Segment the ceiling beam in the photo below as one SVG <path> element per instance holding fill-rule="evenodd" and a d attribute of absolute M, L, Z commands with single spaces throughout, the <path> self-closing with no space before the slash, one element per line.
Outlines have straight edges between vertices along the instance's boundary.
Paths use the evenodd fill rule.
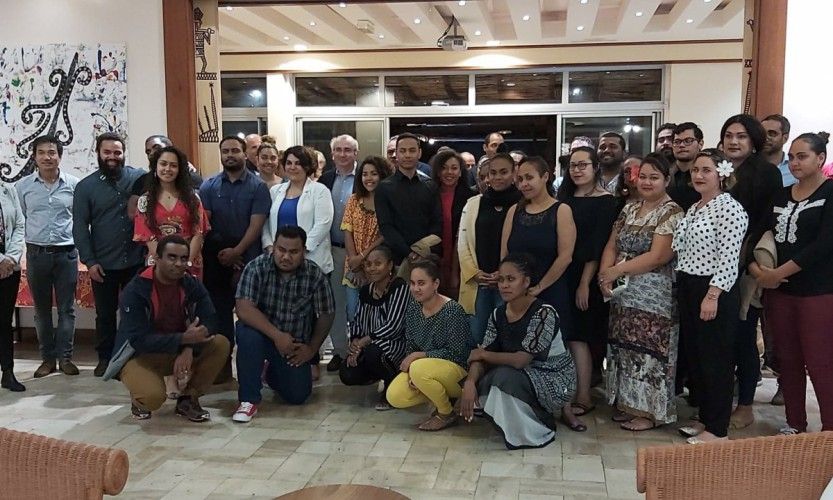
<path fill-rule="evenodd" d="M 327 41 L 330 46 L 344 47 L 343 46 L 351 47 L 357 44 L 361 46 L 370 44 L 368 38 L 353 25 L 343 17 L 337 14 L 328 5 L 318 5 L 281 7 L 280 10 L 288 17 L 303 25 Z M 316 26 L 310 26 L 309 22 L 315 22 Z"/>
<path fill-rule="evenodd" d="M 221 32 L 231 30 L 261 46 L 275 47 L 276 46 L 284 46 L 285 44 L 282 40 L 278 40 L 267 34 L 221 11 L 218 25 Z"/>
<path fill-rule="evenodd" d="M 712 12 L 707 19 L 703 22 L 702 27 L 707 28 L 722 28 L 735 19 L 738 15 L 742 16 L 744 11 L 745 6 L 743 0 L 732 0 L 722 9 L 718 11 L 716 10 Z"/>
<path fill-rule="evenodd" d="M 362 10 L 373 20 L 376 25 L 381 27 L 405 45 L 416 45 L 420 43 L 420 38 L 412 31 L 411 26 L 418 26 L 413 23 L 409 24 L 401 21 L 391 8 L 383 4 L 367 4 L 359 7 Z"/>
<path fill-rule="evenodd" d="M 395 5 L 391 8 L 392 12 L 424 42 L 429 44 L 433 44 L 445 30 L 448 24 L 443 17 L 433 5 L 424 3 L 404 3 Z M 421 21 L 419 24 L 413 23 L 417 17 Z"/>
<path fill-rule="evenodd" d="M 620 10 L 620 15 L 616 32 L 617 36 L 623 39 L 630 40 L 638 37 L 643 34 L 646 27 L 651 20 L 655 11 L 661 2 L 661 0 L 632 0 L 622 3 Z M 641 13 L 641 15 L 636 14 Z"/>
<path fill-rule="evenodd" d="M 517 40 L 523 42 L 540 43 L 542 36 L 541 8 L 538 0 L 512 0 L 505 3 L 507 4 Z"/>
<path fill-rule="evenodd" d="M 493 40 L 498 40 L 494 24 L 486 1 L 470 1 L 461 7 L 457 1 L 447 1 L 444 5 L 450 10 L 464 30 L 469 41 L 478 45 L 485 45 L 486 41 Z M 481 36 L 475 35 L 476 31 L 481 31 Z"/>
<path fill-rule="evenodd" d="M 566 31 L 565 35 L 568 40 L 581 40 L 590 38 L 593 32 L 598 11 L 601 0 L 589 0 L 583 4 L 578 0 L 568 0 L 567 12 Z"/>
<path fill-rule="evenodd" d="M 352 3 L 347 3 L 345 7 L 339 7 L 334 11 L 341 16 L 354 26 L 358 26 L 359 20 L 366 20 L 372 22 L 374 26 L 374 33 L 372 34 L 362 32 L 368 42 L 383 47 L 391 45 L 399 45 L 400 40 L 396 34 L 392 33 L 371 16 L 366 13 L 362 8 Z M 385 37 L 380 39 L 379 35 Z"/>
<path fill-rule="evenodd" d="M 679 0 L 667 15 L 667 19 L 665 24 L 666 30 L 675 33 L 692 33 L 697 30 L 701 24 L 714 10 L 718 6 L 720 2 L 716 0 L 707 3 L 702 0 Z"/>
<path fill-rule="evenodd" d="M 298 23 L 284 15 L 274 7 L 266 7 L 264 8 L 257 8 L 256 13 L 266 21 L 273 25 L 278 27 L 282 37 L 287 36 L 291 37 L 288 43 L 294 44 L 300 42 L 310 45 L 327 45 L 328 42 L 309 29 L 309 27 Z"/>
<path fill-rule="evenodd" d="M 284 46 L 294 42 L 290 40 L 283 40 L 283 36 L 291 36 L 282 26 L 273 24 L 265 19 L 263 12 L 269 8 L 253 7 L 248 8 L 239 8 L 226 14 L 258 31 L 269 34 L 275 39 L 280 41 Z"/>

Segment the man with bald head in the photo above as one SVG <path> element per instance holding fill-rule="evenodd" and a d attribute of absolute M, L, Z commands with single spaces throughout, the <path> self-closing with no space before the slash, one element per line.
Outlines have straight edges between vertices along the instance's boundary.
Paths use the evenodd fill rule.
<path fill-rule="evenodd" d="M 246 168 L 254 173 L 258 173 L 257 166 L 257 151 L 262 142 L 261 136 L 257 134 L 250 134 L 245 136 L 246 150 L 246 163 L 245 161 Z"/>

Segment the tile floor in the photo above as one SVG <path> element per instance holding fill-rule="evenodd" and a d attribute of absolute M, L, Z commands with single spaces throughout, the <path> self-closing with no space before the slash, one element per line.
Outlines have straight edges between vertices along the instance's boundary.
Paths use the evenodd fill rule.
<path fill-rule="evenodd" d="M 414 499 L 572 499 L 641 498 L 635 489 L 635 454 L 638 447 L 683 443 L 672 426 L 641 433 L 623 431 L 609 420 L 611 412 L 599 398 L 597 410 L 585 419 L 590 429 L 585 433 L 574 433 L 560 425 L 556 441 L 542 450 L 507 451 L 497 433 L 483 420 L 437 433 L 424 433 L 413 429 L 425 410 L 374 412 L 375 386 L 348 388 L 341 385 L 335 375 L 324 373 L 307 405 L 288 408 L 266 395 L 258 417 L 248 425 L 234 424 L 230 418 L 236 404 L 236 393 L 231 386 L 218 389 L 201 400 L 214 417 L 208 424 L 192 424 L 174 415 L 170 401 L 148 421 L 136 422 L 130 416 L 127 394 L 118 381 L 103 382 L 92 376 L 92 348 L 81 344 L 76 358 L 82 373 L 77 378 L 56 374 L 34 381 L 31 376 L 39 361 L 31 332 L 17 348 L 16 373 L 29 389 L 20 395 L 0 390 L 0 426 L 91 443 L 122 448 L 128 452 L 131 463 L 129 481 L 121 497 L 143 499 L 198 499 L 271 498 L 310 485 L 357 483 L 388 487 Z M 783 409 L 767 404 L 775 389 L 774 380 L 766 378 L 756 397 L 756 424 L 730 435 L 734 438 L 773 434 L 783 423 Z M 820 428 L 817 404 L 809 395 L 811 431 Z M 691 410 L 681 403 L 680 414 L 689 415 Z"/>

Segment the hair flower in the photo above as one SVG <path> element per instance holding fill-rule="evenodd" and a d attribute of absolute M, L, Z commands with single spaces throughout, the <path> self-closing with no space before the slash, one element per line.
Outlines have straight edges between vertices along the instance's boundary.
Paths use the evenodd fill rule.
<path fill-rule="evenodd" d="M 726 178 L 730 176 L 734 172 L 734 168 L 732 163 L 726 160 L 722 160 L 721 162 L 717 164 L 717 168 L 716 168 L 718 175 L 722 178 Z"/>

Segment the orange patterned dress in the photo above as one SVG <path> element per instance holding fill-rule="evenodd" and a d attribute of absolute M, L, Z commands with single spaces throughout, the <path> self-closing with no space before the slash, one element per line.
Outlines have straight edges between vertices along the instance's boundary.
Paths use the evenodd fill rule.
<path fill-rule="evenodd" d="M 365 207 L 361 199 L 356 194 L 352 194 L 348 200 L 345 209 L 343 219 L 340 226 L 343 231 L 351 231 L 357 252 L 360 253 L 365 252 L 379 236 L 379 227 L 375 211 Z M 345 261 L 345 266 L 343 284 L 352 287 L 356 287 L 356 283 L 349 278 L 354 274 Z"/>
<path fill-rule="evenodd" d="M 197 234 L 206 234 L 210 228 L 203 207 L 198 198 L 198 207 L 199 221 L 196 225 L 192 220 L 187 205 L 179 199 L 171 210 L 166 209 L 161 202 L 156 202 L 155 213 L 156 228 L 150 228 L 147 216 L 147 194 L 143 194 L 139 199 L 137 212 L 134 222 L 134 241 L 145 243 L 149 241 L 156 240 L 168 235 L 177 234 L 181 236 L 190 243 L 191 238 Z M 200 279 L 202 275 L 202 262 L 193 262 L 191 273 Z"/>

